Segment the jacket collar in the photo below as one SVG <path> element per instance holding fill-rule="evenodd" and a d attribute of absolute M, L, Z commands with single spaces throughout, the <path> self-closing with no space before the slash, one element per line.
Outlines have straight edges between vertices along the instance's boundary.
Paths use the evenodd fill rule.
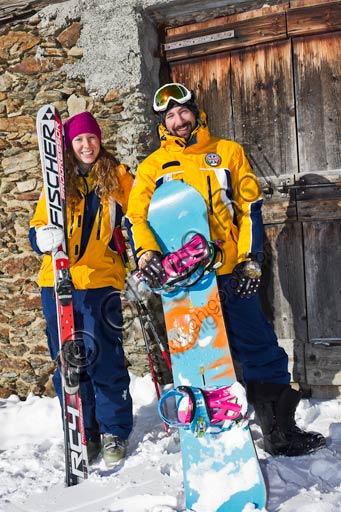
<path fill-rule="evenodd" d="M 87 195 L 94 189 L 95 173 L 95 164 L 87 174 L 84 174 L 81 172 L 78 173 L 78 183 L 79 183 L 78 187 L 80 192 L 82 196 Z"/>

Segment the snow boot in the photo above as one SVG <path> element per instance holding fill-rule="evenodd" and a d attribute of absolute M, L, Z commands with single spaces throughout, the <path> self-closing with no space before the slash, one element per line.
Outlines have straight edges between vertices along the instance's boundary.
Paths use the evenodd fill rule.
<path fill-rule="evenodd" d="M 127 442 L 119 437 L 111 434 L 106 433 L 102 435 L 102 450 L 103 458 L 108 469 L 116 465 L 124 458 L 126 454 L 126 450 Z"/>
<path fill-rule="evenodd" d="M 308 454 L 317 450 L 325 446 L 326 440 L 320 433 L 303 431 L 295 424 L 295 412 L 298 404 L 301 398 L 301 393 L 293 389 L 287 384 L 261 383 L 253 382 L 247 384 L 247 394 L 248 400 L 253 406 L 264 436 L 264 450 L 272 455 L 300 456 Z"/>

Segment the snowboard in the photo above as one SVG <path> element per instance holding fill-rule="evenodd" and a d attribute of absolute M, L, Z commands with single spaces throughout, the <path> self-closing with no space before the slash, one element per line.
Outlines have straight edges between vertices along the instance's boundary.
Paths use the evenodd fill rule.
<path fill-rule="evenodd" d="M 242 424 L 232 424 L 229 429 L 215 430 L 207 429 L 204 435 L 197 435 L 189 428 L 179 428 L 183 467 L 186 510 L 196 512 L 242 512 L 246 505 L 253 504 L 252 509 L 262 509 L 266 503 L 266 489 L 247 421 L 243 420 Z M 211 271 L 201 277 L 199 281 L 189 287 L 179 287 L 162 291 L 161 296 L 171 358 L 174 386 L 198 387 L 202 390 L 232 385 L 237 381 L 230 351 L 228 339 L 223 319 L 215 271 Z M 177 250 L 198 232 L 210 241 L 207 209 L 205 200 L 197 190 L 180 180 L 174 180 L 164 183 L 156 189 L 152 197 L 148 213 L 148 223 L 163 253 L 167 254 Z"/>

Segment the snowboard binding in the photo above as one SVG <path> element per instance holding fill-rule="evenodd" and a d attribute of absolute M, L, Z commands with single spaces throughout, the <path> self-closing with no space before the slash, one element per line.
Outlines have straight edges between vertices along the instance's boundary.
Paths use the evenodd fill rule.
<path fill-rule="evenodd" d="M 175 427 L 189 429 L 198 437 L 202 437 L 206 434 L 218 434 L 224 430 L 228 430 L 237 425 L 240 426 L 245 425 L 247 418 L 246 414 L 247 410 L 247 404 L 244 389 L 238 382 L 230 386 L 226 386 L 205 390 L 191 386 L 180 386 L 165 393 L 161 398 L 159 402 L 159 414 L 162 420 L 170 426 Z M 176 408 L 177 420 L 172 420 L 164 414 L 163 409 L 164 403 L 172 397 L 176 397 Z"/>
<path fill-rule="evenodd" d="M 159 288 L 148 288 L 155 292 L 159 292 L 168 291 L 178 287 L 181 288 L 188 288 L 195 284 L 207 273 L 218 268 L 222 265 L 222 251 L 220 247 L 221 242 L 219 240 L 213 241 L 207 241 L 203 235 L 196 233 L 190 240 L 177 250 L 164 256 L 162 262 L 166 275 L 166 279 Z M 142 279 L 144 278 L 138 272 L 138 277 Z"/>
<path fill-rule="evenodd" d="M 165 256 L 162 260 L 162 264 L 165 270 L 167 277 L 165 286 L 169 287 L 173 286 L 188 287 L 196 283 L 206 273 L 221 266 L 222 253 L 219 241 L 207 241 L 203 235 L 197 233 L 186 243 L 179 249 Z M 217 259 L 218 254 L 220 259 Z"/>

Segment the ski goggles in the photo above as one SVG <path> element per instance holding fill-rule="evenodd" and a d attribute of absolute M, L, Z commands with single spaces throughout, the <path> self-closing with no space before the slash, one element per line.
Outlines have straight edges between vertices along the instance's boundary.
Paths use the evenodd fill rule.
<path fill-rule="evenodd" d="M 170 101 L 172 100 L 179 104 L 183 104 L 190 100 L 192 96 L 192 93 L 186 87 L 181 84 L 177 83 L 172 83 L 170 84 L 166 84 L 157 90 L 154 96 L 153 107 L 154 111 L 159 112 L 164 112 L 168 107 Z"/>

